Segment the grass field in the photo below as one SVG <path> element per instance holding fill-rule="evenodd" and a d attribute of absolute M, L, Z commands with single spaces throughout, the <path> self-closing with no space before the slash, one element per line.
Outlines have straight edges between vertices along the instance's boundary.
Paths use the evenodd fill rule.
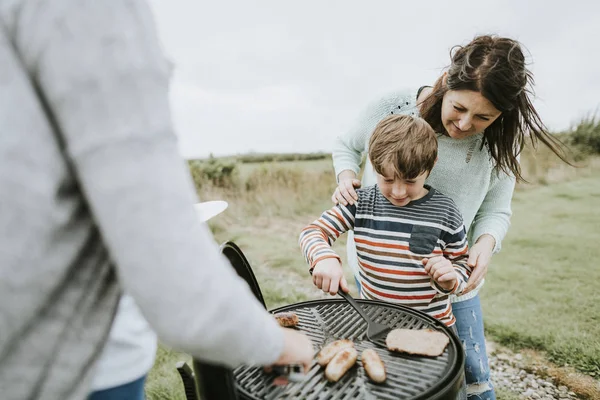
<path fill-rule="evenodd" d="M 596 286 L 600 279 L 600 248 L 600 176 L 590 177 L 516 193 L 513 202 L 514 215 L 510 232 L 504 242 L 504 250 L 494 259 L 482 297 L 488 332 L 500 343 L 546 350 L 551 360 L 559 364 L 567 363 L 592 376 L 600 377 L 600 292 Z"/>
<path fill-rule="evenodd" d="M 515 195 L 513 223 L 501 253 L 494 258 L 482 295 L 488 338 L 517 348 L 532 348 L 546 352 L 549 358 L 559 364 L 569 364 L 586 373 L 598 377 L 600 362 L 600 299 L 596 286 L 600 279 L 599 257 L 600 225 L 600 177 L 597 159 L 578 170 L 561 166 L 545 168 L 543 174 L 529 172 L 530 181 L 539 184 L 528 187 L 520 187 Z M 234 240 L 247 255 L 256 274 L 269 308 L 325 296 L 313 287 L 297 244 L 299 230 L 331 205 L 329 197 L 335 185 L 329 160 L 304 163 L 300 163 L 257 165 L 245 164 L 242 173 L 246 178 L 259 176 L 266 181 L 260 190 L 244 193 L 215 189 L 202 192 L 202 200 L 223 199 L 230 201 L 229 209 L 210 223 L 217 241 Z M 176 361 L 190 359 L 186 356 L 161 347 L 146 387 L 148 399 L 184 399 L 183 388 L 175 369 Z M 334 247 L 345 260 L 345 241 L 341 240 Z M 502 391 L 497 397 L 502 400 L 513 400 L 514 395 Z M 347 271 L 347 279 L 352 282 L 351 273 Z M 281 172 L 282 167 L 294 172 Z"/>

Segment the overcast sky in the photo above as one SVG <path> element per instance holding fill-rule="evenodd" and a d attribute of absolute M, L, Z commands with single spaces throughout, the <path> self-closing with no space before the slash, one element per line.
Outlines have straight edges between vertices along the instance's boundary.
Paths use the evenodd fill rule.
<path fill-rule="evenodd" d="M 293 152 L 330 151 L 335 136 L 345 132 L 365 105 L 387 91 L 433 83 L 449 62 L 449 50 L 453 45 L 465 44 L 477 34 L 496 33 L 516 39 L 525 45 L 536 83 L 535 106 L 550 130 L 562 130 L 600 106 L 600 1 L 507 0 L 425 1 L 375 0 L 233 1 L 151 0 L 165 52 L 175 65 L 171 94 L 172 110 L 182 154 L 190 158 L 251 152 Z"/>

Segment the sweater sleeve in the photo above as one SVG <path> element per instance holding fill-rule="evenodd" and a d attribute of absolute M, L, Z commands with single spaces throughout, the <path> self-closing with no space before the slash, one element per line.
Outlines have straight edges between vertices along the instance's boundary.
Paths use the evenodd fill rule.
<path fill-rule="evenodd" d="M 443 243 L 443 249 L 442 247 L 443 256 L 451 262 L 457 274 L 457 282 L 451 290 L 444 289 L 435 282 L 434 283 L 437 290 L 445 294 L 460 294 L 464 289 L 471 273 L 471 267 L 467 265 L 468 257 L 468 245 L 465 227 L 460 217 L 458 227 L 453 227 L 448 231 L 444 231 L 441 238 Z M 459 210 L 455 208 L 454 215 L 460 216 Z"/>
<path fill-rule="evenodd" d="M 344 233 L 354 228 L 356 208 L 356 205 L 342 206 L 344 205 L 337 205 L 325 212 L 316 220 L 301 231 L 299 239 L 299 243 L 303 254 L 307 262 L 312 270 L 319 261 L 329 258 L 340 258 L 331 248 L 336 239 Z"/>
<path fill-rule="evenodd" d="M 410 90 L 402 90 L 404 91 L 390 93 L 385 95 L 369 104 L 358 117 L 353 126 L 349 129 L 347 133 L 336 138 L 333 146 L 332 157 L 336 176 L 336 180 L 340 173 L 345 170 L 353 170 L 358 176 L 363 154 L 367 149 L 368 141 L 376 125 L 384 118 L 392 113 L 407 113 L 408 107 L 414 112 L 414 102 L 410 97 L 415 95 L 416 91 Z"/>
<path fill-rule="evenodd" d="M 492 171 L 492 177 L 490 187 L 478 211 L 475 216 L 470 232 L 471 236 L 471 243 L 475 243 L 479 237 L 485 234 L 491 235 L 495 240 L 494 254 L 501 250 L 501 243 L 505 236 L 510 225 L 510 220 L 512 213 L 511 204 L 516 180 L 514 176 L 501 172 Z"/>
<path fill-rule="evenodd" d="M 189 173 L 178 152 L 177 140 L 172 130 L 168 100 L 169 67 L 159 47 L 150 10 L 143 0 L 108 2 L 92 0 L 65 0 L 55 3 L 56 14 L 48 14 L 45 7 L 39 7 L 39 25 L 56 27 L 42 34 L 31 26 L 17 38 L 18 49 L 46 105 L 46 110 L 64 147 L 64 151 L 82 192 L 116 268 L 122 286 L 135 300 L 144 316 L 164 342 L 197 358 L 234 367 L 240 363 L 269 364 L 279 357 L 283 348 L 283 334 L 277 324 L 252 294 L 248 286 L 223 258 L 207 227 L 197 221 L 193 206 L 197 200 Z"/>

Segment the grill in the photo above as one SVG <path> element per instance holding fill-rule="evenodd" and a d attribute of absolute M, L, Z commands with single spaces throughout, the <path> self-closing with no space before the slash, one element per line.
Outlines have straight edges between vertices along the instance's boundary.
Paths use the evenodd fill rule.
<path fill-rule="evenodd" d="M 444 324 L 425 314 L 407 307 L 372 300 L 356 300 L 374 321 L 396 328 L 420 329 L 427 328 L 444 332 L 451 339 L 442 356 L 436 357 L 414 356 L 388 351 L 383 340 L 373 344 L 366 337 L 367 324 L 357 312 L 343 299 L 325 299 L 298 303 L 274 309 L 272 313 L 292 311 L 299 317 L 298 329 L 306 333 L 317 348 L 337 339 L 351 339 L 360 355 L 368 347 L 377 351 L 386 367 L 387 379 L 383 384 L 371 383 L 359 361 L 337 383 L 329 383 L 324 376 L 324 369 L 314 362 L 304 381 L 280 386 L 273 385 L 274 376 L 266 373 L 259 367 L 242 366 L 233 371 L 194 360 L 194 374 L 185 366 L 179 365 L 178 369 L 185 387 L 188 400 L 197 400 L 200 393 L 203 400 L 245 399 L 250 400 L 296 399 L 300 400 L 359 399 L 455 400 L 464 378 L 464 365 L 465 357 L 459 340 Z M 239 248 L 231 241 L 221 246 L 222 253 L 227 257 L 240 276 L 246 280 L 256 297 L 264 304 L 263 297 L 250 265 Z"/>
<path fill-rule="evenodd" d="M 324 376 L 324 369 L 314 362 L 304 382 L 276 386 L 272 384 L 274 377 L 263 372 L 261 367 L 241 367 L 233 371 L 240 397 L 244 399 L 296 399 L 301 400 L 320 399 L 454 399 L 459 390 L 463 377 L 464 356 L 457 338 L 440 322 L 412 309 L 382 302 L 357 300 L 369 315 L 377 322 L 396 328 L 418 329 L 425 328 L 435 329 L 445 332 L 450 338 L 450 342 L 443 354 L 438 357 L 413 356 L 387 351 L 383 339 L 376 344 L 369 341 L 365 335 L 367 324 L 347 302 L 341 300 L 319 300 L 300 303 L 279 308 L 272 312 L 292 311 L 298 315 L 300 321 L 298 329 L 306 333 L 318 348 L 334 339 L 351 339 L 359 353 L 370 347 L 376 350 L 386 366 L 387 380 L 382 384 L 371 383 L 359 362 L 336 383 L 329 383 Z"/>

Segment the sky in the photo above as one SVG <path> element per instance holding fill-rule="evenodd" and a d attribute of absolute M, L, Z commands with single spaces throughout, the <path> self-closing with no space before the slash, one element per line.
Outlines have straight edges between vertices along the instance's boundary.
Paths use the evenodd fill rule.
<path fill-rule="evenodd" d="M 519 40 L 524 46 L 529 66 L 535 77 L 535 106 L 546 125 L 553 131 L 565 130 L 600 107 L 600 1 L 514 0 L 415 1 L 385 0 L 306 0 L 299 2 L 280 0 L 241 1 L 150 0 L 164 52 L 175 65 L 170 96 L 173 117 L 182 155 L 188 159 L 256 152 L 330 152 L 335 137 L 348 131 L 366 105 L 389 91 L 432 84 L 449 64 L 449 52 L 453 45 L 466 44 L 477 35 L 493 33 Z"/>

